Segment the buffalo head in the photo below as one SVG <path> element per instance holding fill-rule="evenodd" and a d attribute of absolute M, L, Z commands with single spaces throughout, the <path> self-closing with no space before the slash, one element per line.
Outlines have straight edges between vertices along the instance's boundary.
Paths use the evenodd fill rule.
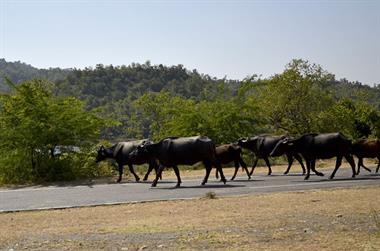
<path fill-rule="evenodd" d="M 97 163 L 107 158 L 109 154 L 108 153 L 106 148 L 102 145 L 98 151 L 97 150 L 96 163 Z"/>
<path fill-rule="evenodd" d="M 237 145 L 238 145 L 242 147 L 246 145 L 248 142 L 248 138 L 240 138 L 239 140 L 238 138 Z"/>
<path fill-rule="evenodd" d="M 271 157 L 277 157 L 282 155 L 290 151 L 293 146 L 294 145 L 292 141 L 287 138 L 280 140 L 273 149 L 271 153 L 270 154 Z"/>

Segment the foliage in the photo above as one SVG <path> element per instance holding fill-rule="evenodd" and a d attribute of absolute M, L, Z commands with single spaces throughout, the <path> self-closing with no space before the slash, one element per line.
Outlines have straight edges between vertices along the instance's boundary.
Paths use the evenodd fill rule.
<path fill-rule="evenodd" d="M 371 134 L 376 137 L 380 137 L 379 130 L 380 132 L 380 112 L 366 102 L 356 102 L 350 99 L 342 99 L 329 108 L 319 114 L 318 118 L 320 131 L 323 132 L 330 132 L 339 131 L 343 133 L 351 138 L 356 139 L 364 137 L 368 138 Z"/>
<path fill-rule="evenodd" d="M 323 84 L 332 76 L 323 71 L 321 67 L 317 65 L 310 65 L 307 61 L 297 60 L 293 60 L 287 67 L 283 73 L 273 76 L 261 90 L 259 97 L 270 123 L 273 127 L 273 131 L 286 132 L 295 135 L 300 135 L 304 133 L 316 131 L 318 130 L 315 119 L 320 112 L 328 107 L 332 104 L 332 98 L 330 93 L 323 89 Z"/>
<path fill-rule="evenodd" d="M 182 136 L 207 135 L 217 143 L 224 143 L 231 142 L 247 134 L 254 134 L 259 132 L 263 125 L 262 119 L 258 105 L 251 99 L 243 101 L 236 99 L 230 99 L 218 98 L 214 100 L 209 100 L 197 101 L 190 99 L 184 99 L 180 97 L 173 97 L 167 92 L 162 92 L 158 93 L 148 93 L 139 98 L 135 103 L 135 107 L 138 112 L 135 116 L 138 120 L 143 121 L 140 126 L 156 140 L 171 136 Z"/>
<path fill-rule="evenodd" d="M 9 78 L 13 82 L 17 84 L 23 81 L 37 78 L 46 79 L 52 82 L 54 82 L 65 79 L 70 72 L 70 70 L 66 69 L 55 68 L 45 69 L 38 69 L 30 65 L 23 63 L 19 62 L 7 62 L 3 59 L 0 58 L 0 92 L 10 92 L 11 90 L 10 88 L 3 79 L 5 77 Z"/>
<path fill-rule="evenodd" d="M 45 181 L 50 180 L 71 179 L 83 177 L 87 177 L 92 170 L 87 163 L 89 159 L 89 149 L 98 139 L 101 128 L 112 124 L 110 120 L 102 119 L 94 112 L 85 111 L 83 102 L 73 97 L 57 98 L 52 93 L 53 86 L 45 81 L 34 80 L 21 83 L 14 89 L 14 93 L 1 96 L 0 119 L 0 168 L 0 181 L 5 182 Z M 54 152 L 57 146 L 67 147 L 68 151 L 56 156 Z M 71 150 L 74 146 L 81 148 L 79 153 Z"/>
<path fill-rule="evenodd" d="M 97 142 L 101 139 L 116 141 L 124 141 L 134 138 L 150 137 L 156 141 L 169 136 L 182 136 L 205 135 L 213 139 L 217 144 L 233 142 L 239 138 L 252 136 L 262 133 L 299 135 L 310 132 L 342 132 L 352 139 L 363 137 L 380 137 L 380 85 L 370 87 L 357 82 L 350 82 L 344 79 L 337 80 L 320 66 L 301 59 L 291 61 L 282 72 L 264 79 L 256 75 L 249 76 L 241 81 L 214 78 L 185 68 L 181 65 L 173 66 L 151 65 L 149 61 L 143 64 L 133 64 L 126 66 L 98 65 L 94 68 L 61 70 L 57 69 L 40 70 L 19 62 L 9 63 L 0 58 L 0 74 L 9 76 L 16 84 L 8 81 L 8 86 L 4 89 L 4 82 L 0 83 L 0 90 L 9 94 L 0 94 L 0 177 L 1 181 L 21 182 L 46 180 L 69 179 L 76 177 L 90 177 L 110 172 L 106 165 L 96 168 L 93 159 Z M 67 152 L 59 156 L 53 154 L 55 146 L 80 146 L 81 151 L 77 153 Z M 54 84 L 42 80 L 20 81 L 34 77 L 54 80 Z M 115 123 L 100 117 L 108 117 L 121 122 Z"/>

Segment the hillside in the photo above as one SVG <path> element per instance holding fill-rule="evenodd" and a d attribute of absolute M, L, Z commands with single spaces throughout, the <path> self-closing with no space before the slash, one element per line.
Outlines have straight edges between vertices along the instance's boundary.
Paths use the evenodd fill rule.
<path fill-rule="evenodd" d="M 214 94 L 218 91 L 218 85 L 225 84 L 232 92 L 236 91 L 240 83 L 237 81 L 213 78 L 207 75 L 199 74 L 196 70 L 190 71 L 185 68 L 181 65 L 174 66 L 152 65 L 148 61 L 144 64 L 132 64 L 128 66 L 104 66 L 100 64 L 93 68 L 87 68 L 83 70 L 73 70 L 65 79 L 56 82 L 58 89 L 60 95 L 74 95 L 86 101 L 91 108 L 105 105 L 110 102 L 116 102 L 122 100 L 130 102 L 136 99 L 147 92 L 153 92 L 168 91 L 173 95 L 177 95 L 186 98 L 203 99 Z"/>
<path fill-rule="evenodd" d="M 133 63 L 127 66 L 105 66 L 99 63 L 95 68 L 75 69 L 62 69 L 58 68 L 38 69 L 30 65 L 19 62 L 7 62 L 0 58 L 0 74 L 8 77 L 16 84 L 24 80 L 35 78 L 43 78 L 55 83 L 57 95 L 74 96 L 86 102 L 88 109 L 99 108 L 102 113 L 112 117 L 121 122 L 122 126 L 106 133 L 111 139 L 126 135 L 126 130 L 132 126 L 130 115 L 136 112 L 132 102 L 148 92 L 168 91 L 172 96 L 178 96 L 185 99 L 199 100 L 212 100 L 216 97 L 222 97 L 226 100 L 237 95 L 239 88 L 248 82 L 257 83 L 258 78 L 242 81 L 215 78 L 208 75 L 198 73 L 197 70 L 189 70 L 180 65 L 173 66 L 151 65 L 149 61 L 143 64 Z M 350 82 L 345 79 L 339 80 L 334 80 L 324 84 L 325 90 L 333 94 L 337 100 L 348 98 L 355 100 L 364 100 L 380 110 L 380 85 L 372 87 L 356 82 Z M 5 85 L 3 79 L 0 79 L 0 92 L 9 92 L 9 87 Z M 261 85 L 265 85 L 265 81 L 260 81 Z M 251 92 L 257 92 L 254 87 Z"/>
<path fill-rule="evenodd" d="M 5 92 L 9 91 L 9 87 L 4 83 L 4 77 L 8 77 L 12 82 L 17 83 L 25 80 L 29 80 L 35 78 L 43 78 L 53 82 L 66 78 L 71 71 L 67 69 L 54 68 L 44 69 L 39 69 L 27 64 L 23 63 L 19 61 L 15 62 L 8 62 L 4 59 L 0 57 L 0 92 Z"/>

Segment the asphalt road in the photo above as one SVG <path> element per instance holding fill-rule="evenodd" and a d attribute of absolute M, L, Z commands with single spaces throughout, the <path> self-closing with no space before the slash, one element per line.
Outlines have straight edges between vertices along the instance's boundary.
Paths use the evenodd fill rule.
<path fill-rule="evenodd" d="M 14 189 L 0 189 L 0 212 L 6 212 L 30 210 L 58 208 L 65 208 L 87 206 L 119 204 L 134 202 L 166 200 L 198 198 L 205 196 L 206 193 L 213 192 L 218 196 L 224 196 L 289 191 L 295 191 L 315 189 L 338 188 L 361 186 L 380 186 L 380 174 L 370 174 L 363 170 L 361 174 L 352 180 L 351 175 L 351 170 L 346 168 L 338 170 L 337 174 L 334 180 L 328 180 L 328 176 L 332 170 L 323 170 L 326 176 L 322 177 L 312 175 L 308 181 L 304 181 L 303 177 L 299 174 L 283 175 L 279 173 L 275 173 L 271 176 L 263 175 L 254 175 L 251 180 L 247 180 L 246 175 L 240 172 L 235 181 L 228 181 L 226 185 L 217 181 L 212 177 L 204 187 L 200 185 L 203 177 L 188 180 L 184 179 L 181 188 L 174 189 L 176 182 L 175 180 L 166 180 L 159 182 L 156 188 L 150 188 L 150 182 L 127 182 L 119 184 L 112 183 L 112 184 L 56 186 L 33 187 Z"/>

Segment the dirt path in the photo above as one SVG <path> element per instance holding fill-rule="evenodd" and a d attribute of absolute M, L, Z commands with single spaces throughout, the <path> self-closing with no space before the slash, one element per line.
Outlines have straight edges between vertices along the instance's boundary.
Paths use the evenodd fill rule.
<path fill-rule="evenodd" d="M 380 185 L 364 188 L 337 189 L 255 195 L 236 197 L 210 199 L 211 195 L 207 198 L 193 200 L 146 203 L 71 209 L 10 213 L 0 213 L 0 250 L 158 250 L 198 250 L 202 249 L 219 250 L 380 250 Z"/>

